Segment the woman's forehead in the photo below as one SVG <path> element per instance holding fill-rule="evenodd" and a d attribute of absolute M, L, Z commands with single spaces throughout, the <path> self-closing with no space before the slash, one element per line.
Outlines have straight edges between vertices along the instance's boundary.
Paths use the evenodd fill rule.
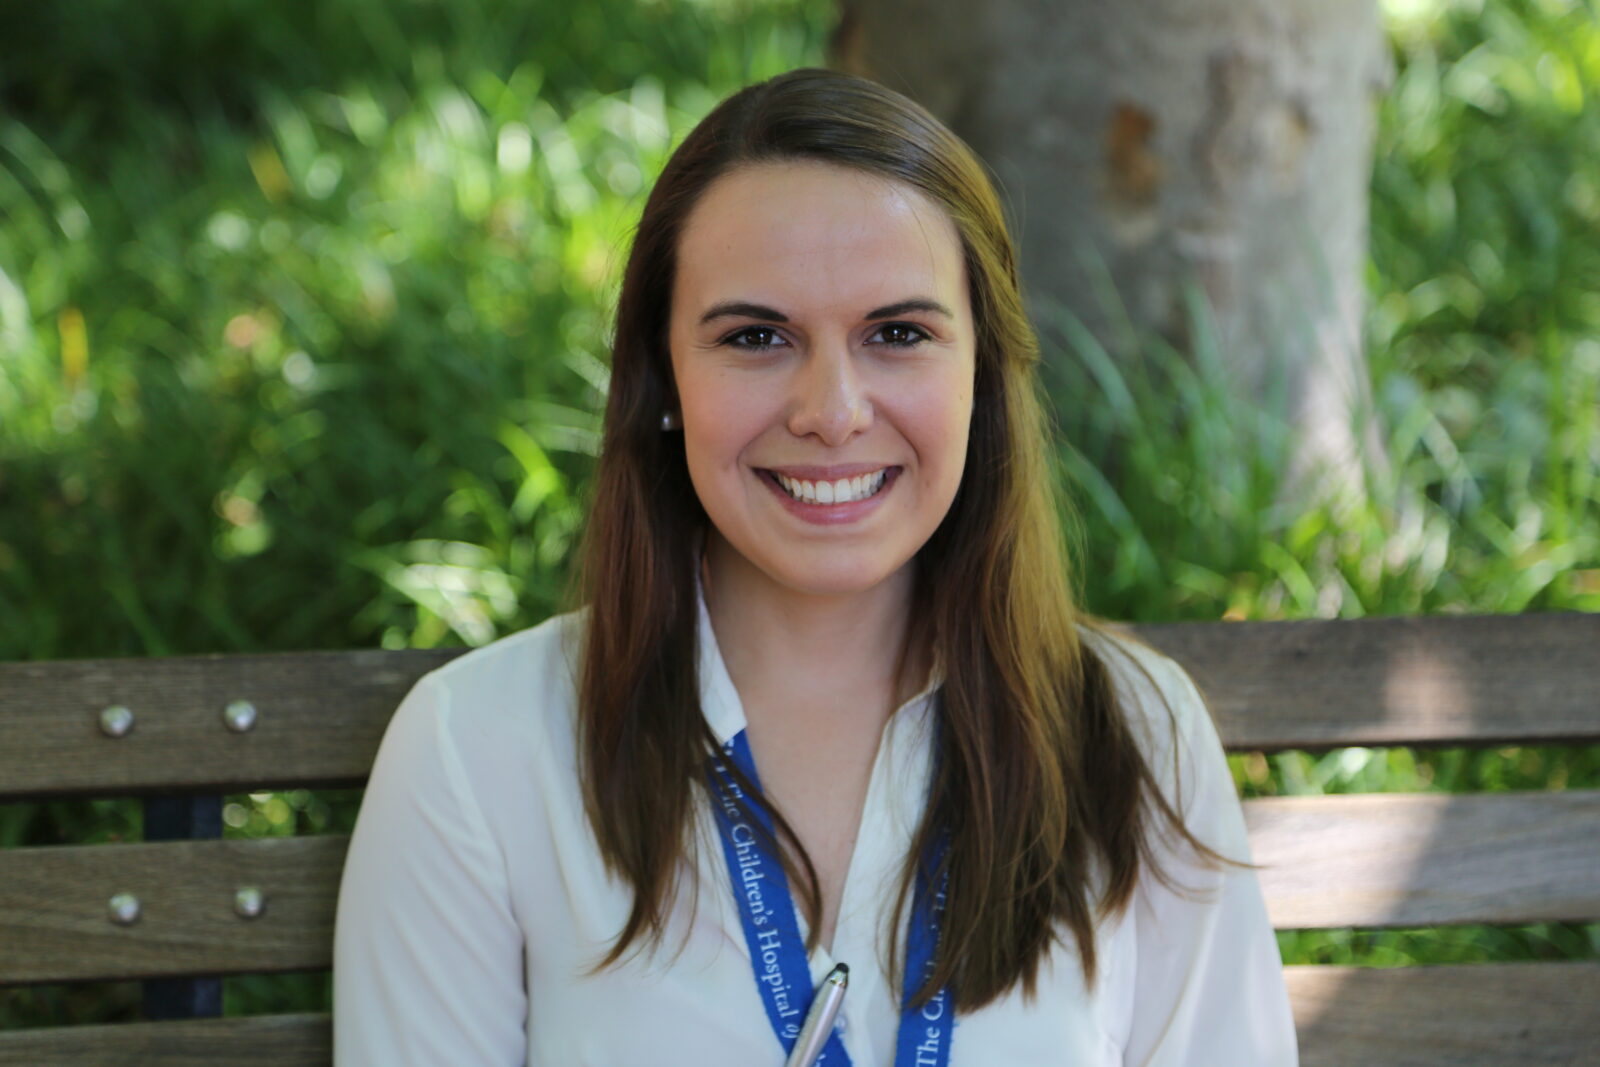
<path fill-rule="evenodd" d="M 764 303 L 783 301 L 804 308 L 862 309 L 904 298 L 906 293 L 924 293 L 953 307 L 963 285 L 963 263 L 958 232 L 944 210 L 908 184 L 842 167 L 805 162 L 746 166 L 720 178 L 705 191 L 689 217 L 679 244 L 675 302 L 712 303 L 732 299 L 757 299 Z M 697 317 L 702 308 L 680 308 Z"/>

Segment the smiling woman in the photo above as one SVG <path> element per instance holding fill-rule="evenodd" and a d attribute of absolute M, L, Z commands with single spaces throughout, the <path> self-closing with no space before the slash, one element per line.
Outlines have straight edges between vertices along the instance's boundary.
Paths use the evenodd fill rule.
<path fill-rule="evenodd" d="M 773 1064 L 813 1060 L 796 1039 L 821 985 L 838 1005 L 839 964 L 850 965 L 842 1010 L 816 1033 L 822 1063 L 904 1065 L 1294 1064 L 1297 1053 L 1281 971 L 1220 743 L 1198 692 L 1177 665 L 1076 610 L 1035 378 L 1037 342 L 1022 309 L 1014 252 L 990 179 L 970 150 L 918 105 L 869 81 L 806 68 L 742 90 L 714 109 L 673 154 L 646 203 L 623 279 L 601 458 L 573 611 L 461 657 L 420 680 L 394 717 L 377 758 L 344 870 L 335 942 L 335 1038 L 338 1063 Z"/>

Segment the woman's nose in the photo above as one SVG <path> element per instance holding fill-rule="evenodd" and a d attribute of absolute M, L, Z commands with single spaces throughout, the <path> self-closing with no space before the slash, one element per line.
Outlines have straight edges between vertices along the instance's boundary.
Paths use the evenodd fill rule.
<path fill-rule="evenodd" d="M 841 445 L 870 424 L 873 411 L 853 353 L 845 343 L 812 349 L 797 375 L 796 396 L 789 423 L 791 431 L 798 436 L 815 434 L 830 446 Z"/>

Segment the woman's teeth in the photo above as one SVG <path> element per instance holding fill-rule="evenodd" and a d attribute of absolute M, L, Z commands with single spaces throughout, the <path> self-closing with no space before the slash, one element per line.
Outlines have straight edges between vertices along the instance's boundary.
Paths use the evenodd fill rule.
<path fill-rule="evenodd" d="M 774 471 L 775 478 L 794 499 L 809 503 L 822 504 L 840 504 L 866 499 L 880 490 L 884 483 L 888 468 L 883 468 L 874 473 L 835 481 L 812 482 L 789 478 Z"/>

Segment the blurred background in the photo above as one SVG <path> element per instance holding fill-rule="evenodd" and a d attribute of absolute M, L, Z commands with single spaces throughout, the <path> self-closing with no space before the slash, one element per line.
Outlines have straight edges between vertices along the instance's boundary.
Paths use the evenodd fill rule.
<path fill-rule="evenodd" d="M 651 181 L 683 134 L 728 92 L 797 66 L 826 66 L 841 17 L 837 0 L 589 0 L 584 4 L 351 0 L 0 4 L 0 660 L 481 644 L 558 612 L 590 478 L 607 378 L 609 320 L 631 231 Z M 1600 609 L 1600 23 L 1593 0 L 1390 0 L 1379 11 L 1393 79 L 1376 98 L 1369 237 L 1360 265 L 1364 383 L 1382 453 L 1337 500 L 1300 490 L 1285 418 L 1243 403 L 1217 362 L 1147 340 L 1129 362 L 1081 330 L 1048 331 L 1046 360 L 1061 472 L 1072 491 L 1082 599 L 1093 612 L 1135 622 Z M 1364 749 L 1229 756 L 1245 794 L 1596 788 L 1600 751 L 1531 746 L 1494 751 Z M 1280 933 L 1284 961 L 1363 964 L 1600 957 L 1600 925 Z M 0 847 L 139 839 L 137 802 L 0 804 Z M 226 836 L 349 832 L 360 793 L 300 790 L 227 797 Z M 0 990 L 0 1028 L 138 1018 L 135 982 Z M 227 1014 L 329 1009 L 329 979 L 321 974 L 227 979 Z M 1050 210 L 1034 197 L 1023 220 Z"/>

